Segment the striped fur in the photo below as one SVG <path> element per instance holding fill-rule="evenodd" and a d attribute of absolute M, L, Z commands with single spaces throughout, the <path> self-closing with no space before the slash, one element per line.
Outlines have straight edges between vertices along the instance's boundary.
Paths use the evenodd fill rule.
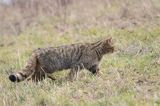
<path fill-rule="evenodd" d="M 72 80 L 74 80 L 76 78 L 77 72 L 84 68 L 88 70 L 94 74 L 97 74 L 99 70 L 99 65 L 100 61 L 104 55 L 108 53 L 112 53 L 114 50 L 111 39 L 107 39 L 92 43 L 83 43 L 67 45 L 57 47 L 41 48 L 38 49 L 34 51 L 27 64 L 25 68 L 20 71 L 20 72 L 13 74 L 10 75 L 9 78 L 12 82 L 18 82 L 22 81 L 26 79 L 31 79 L 34 81 L 40 81 L 47 77 L 51 78 L 50 75 L 51 74 L 56 71 L 58 71 L 66 69 L 71 69 L 69 74 L 69 78 Z"/>

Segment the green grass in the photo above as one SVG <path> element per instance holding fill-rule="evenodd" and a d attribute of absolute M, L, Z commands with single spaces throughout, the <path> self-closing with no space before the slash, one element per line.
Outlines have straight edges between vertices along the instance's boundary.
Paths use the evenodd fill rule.
<path fill-rule="evenodd" d="M 84 105 L 89 106 L 93 105 L 94 106 L 100 105 L 101 106 L 111 105 L 118 106 L 141 106 L 160 105 L 160 64 L 155 63 L 160 57 L 160 28 L 136 28 L 131 31 L 126 29 L 122 30 L 118 29 L 110 29 L 94 27 L 89 29 L 72 30 L 68 32 L 61 34 L 57 33 L 49 22 L 39 27 L 28 29 L 23 33 L 19 36 L 0 36 L 0 42 L 4 45 L 0 47 L 0 106 L 36 106 L 34 105 L 41 106 L 47 105 L 48 106 L 58 105 L 62 106 L 77 105 L 83 106 Z M 8 79 L 8 75 L 13 72 L 17 71 L 23 67 L 33 50 L 39 47 L 55 46 L 79 42 L 91 42 L 111 36 L 115 39 L 115 44 L 117 51 L 114 53 L 109 55 L 105 55 L 101 62 L 101 66 L 100 67 L 102 75 L 100 77 L 94 76 L 86 70 L 81 71 L 77 80 L 73 82 L 68 82 L 65 78 L 67 75 L 68 71 L 57 72 L 52 75 L 58 79 L 55 81 L 51 81 L 49 78 L 37 84 L 31 82 L 11 83 Z"/>

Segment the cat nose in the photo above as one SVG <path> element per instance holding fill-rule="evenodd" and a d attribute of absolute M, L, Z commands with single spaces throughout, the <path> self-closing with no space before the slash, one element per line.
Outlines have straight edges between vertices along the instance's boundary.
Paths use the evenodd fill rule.
<path fill-rule="evenodd" d="M 113 48 L 112 52 L 117 52 L 118 50 L 118 48 L 114 47 Z"/>

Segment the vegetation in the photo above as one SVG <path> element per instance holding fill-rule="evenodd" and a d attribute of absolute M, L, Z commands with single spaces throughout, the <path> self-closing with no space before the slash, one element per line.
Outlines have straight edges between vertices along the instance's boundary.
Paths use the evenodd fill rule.
<path fill-rule="evenodd" d="M 107 6 L 101 4 L 105 3 L 99 3 L 94 0 L 90 6 L 87 1 L 85 6 L 83 0 L 77 3 L 77 7 L 71 4 L 66 7 L 67 8 L 66 15 L 63 17 L 62 13 L 64 13 L 63 6 L 59 15 L 55 16 L 56 17 L 45 15 L 45 12 L 40 12 L 38 16 L 34 17 L 35 21 L 31 22 L 30 26 L 23 27 L 20 24 L 21 31 L 18 31 L 12 23 L 12 28 L 11 32 L 6 32 L 6 27 L 0 26 L 1 28 L 5 29 L 2 34 L 1 32 L 0 41 L 0 106 L 36 106 L 69 105 L 78 105 L 82 106 L 85 105 L 89 106 L 91 105 L 95 106 L 99 105 L 106 106 L 104 105 L 131 106 L 150 106 L 154 105 L 156 106 L 160 105 L 160 28 L 159 24 L 160 20 L 158 10 L 160 9 L 158 0 L 150 0 L 156 5 L 152 6 L 149 1 L 143 2 L 146 7 L 144 11 L 138 11 L 138 16 L 134 16 L 132 13 L 139 9 L 133 7 L 140 6 L 138 0 L 132 5 L 133 1 L 125 0 L 124 3 L 113 0 L 112 1 L 108 0 Z M 72 82 L 66 80 L 66 77 L 69 70 L 57 72 L 52 75 L 58 79 L 55 81 L 48 79 L 38 83 L 34 83 L 25 81 L 20 83 L 11 83 L 8 79 L 8 75 L 13 72 L 17 71 L 23 67 L 34 49 L 41 47 L 55 46 L 80 42 L 93 42 L 107 37 L 112 37 L 115 41 L 116 51 L 112 54 L 106 55 L 103 59 L 100 66 L 101 72 L 101 76 L 94 76 L 89 72 L 85 70 L 80 72 L 76 81 Z M 115 16 L 117 11 L 121 11 L 123 3 L 126 12 L 122 11 L 127 15 Z M 86 7 L 82 9 L 78 9 L 80 5 Z M 97 3 L 96 8 L 91 7 Z M 9 21 L 5 21 L 0 25 L 5 25 L 4 23 Z M 19 32 L 17 33 L 11 33 L 12 31 Z M 135 8 L 135 11 L 129 11 Z M 78 17 L 79 13 L 82 17 Z M 12 22 L 14 22 L 14 18 L 12 18 Z M 110 18 L 110 22 L 106 21 Z M 84 11 L 88 12 L 85 15 Z M 77 13 L 81 10 L 83 12 Z M 19 36 L 13 36 L 17 34 Z M 9 12 L 9 7 L 7 7 Z"/>

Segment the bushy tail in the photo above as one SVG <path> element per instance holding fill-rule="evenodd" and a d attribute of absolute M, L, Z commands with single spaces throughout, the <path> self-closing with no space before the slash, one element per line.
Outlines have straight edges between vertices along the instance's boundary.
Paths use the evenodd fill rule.
<path fill-rule="evenodd" d="M 37 58 L 36 54 L 33 53 L 28 62 L 27 63 L 27 64 L 24 69 L 21 70 L 21 71 L 10 75 L 9 78 L 11 82 L 19 82 L 24 80 L 29 77 L 32 73 L 34 73 L 36 66 L 37 62 Z"/>

